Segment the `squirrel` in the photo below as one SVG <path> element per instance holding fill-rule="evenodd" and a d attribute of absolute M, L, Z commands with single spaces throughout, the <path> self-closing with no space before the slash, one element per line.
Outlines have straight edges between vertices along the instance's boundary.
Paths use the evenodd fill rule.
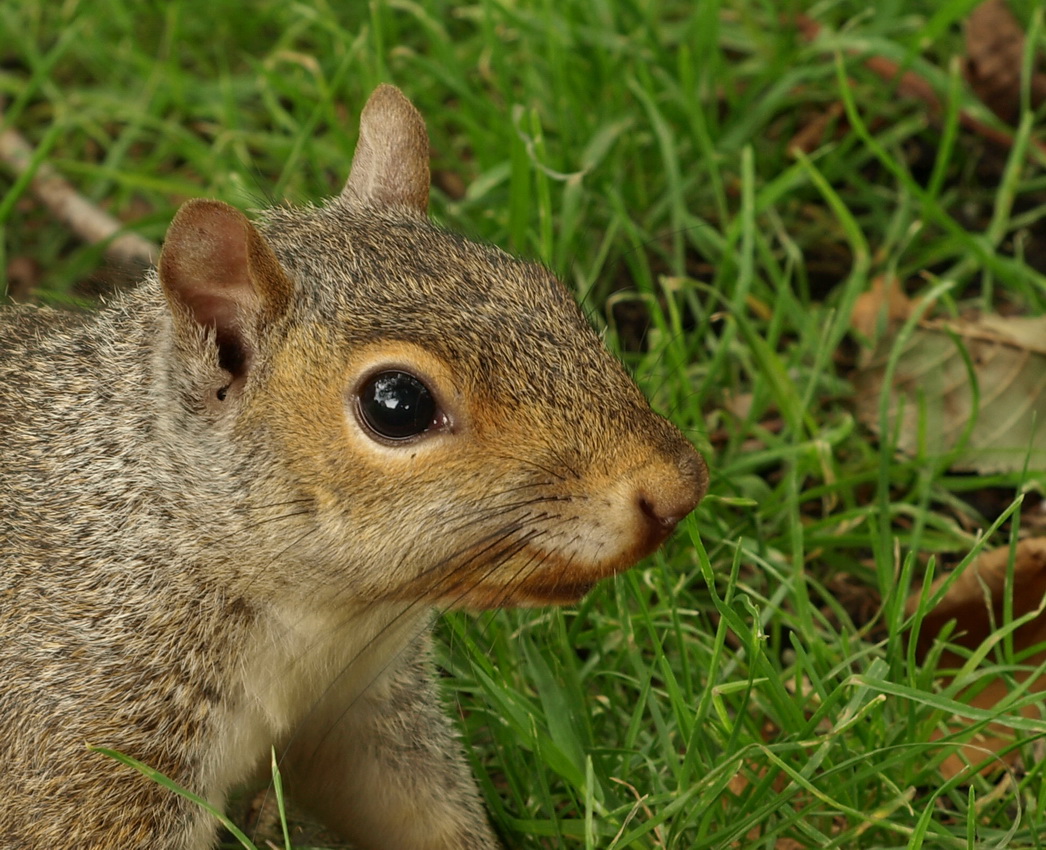
<path fill-rule="evenodd" d="M 347 184 L 322 206 L 269 208 L 255 222 L 218 200 L 190 200 L 172 219 L 159 261 L 141 283 L 89 314 L 11 304 L 0 314 L 0 845 L 31 850 L 51 847 L 204 850 L 217 840 L 217 820 L 200 806 L 91 748 L 110 748 L 149 765 L 220 809 L 231 790 L 262 776 L 275 746 L 288 794 L 361 850 L 492 850 L 499 847 L 456 734 L 442 711 L 429 651 L 429 627 L 440 610 L 568 604 L 656 549 L 707 491 L 707 466 L 685 437 L 652 408 L 549 270 L 441 229 L 428 219 L 429 143 L 424 120 L 398 88 L 382 84 L 367 101 Z"/>

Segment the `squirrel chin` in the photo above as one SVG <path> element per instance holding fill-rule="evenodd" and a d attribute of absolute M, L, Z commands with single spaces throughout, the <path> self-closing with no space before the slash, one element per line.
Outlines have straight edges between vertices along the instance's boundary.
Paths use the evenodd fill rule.
<path fill-rule="evenodd" d="M 479 611 L 503 608 L 532 608 L 552 606 L 567 606 L 577 603 L 594 588 L 598 580 L 588 582 L 535 584 L 503 587 L 492 587 L 478 586 L 455 598 L 443 601 L 447 608 Z"/>

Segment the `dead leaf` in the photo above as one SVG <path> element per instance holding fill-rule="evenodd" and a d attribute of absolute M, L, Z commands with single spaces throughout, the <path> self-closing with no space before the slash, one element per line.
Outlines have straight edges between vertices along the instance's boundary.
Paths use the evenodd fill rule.
<path fill-rule="evenodd" d="M 917 657 L 923 659 L 946 624 L 954 619 L 956 626 L 949 639 L 951 643 L 974 650 L 983 644 L 1003 620 L 1007 576 L 1011 553 L 1009 546 L 983 553 L 958 577 L 937 606 L 923 618 L 916 646 Z M 1046 595 L 1046 538 L 1032 538 L 1019 542 L 1014 553 L 1012 599 L 1013 617 L 1018 618 L 1036 610 Z M 1013 730 L 1002 723 L 994 723 L 963 746 L 962 755 L 954 754 L 946 758 L 939 769 L 949 779 L 972 765 L 979 764 L 993 753 L 999 753 L 1015 740 Z M 1041 616 L 1013 631 L 1013 644 L 1016 653 L 1046 641 L 1046 616 Z M 965 701 L 978 708 L 990 709 L 1007 695 L 1009 684 L 1001 679 L 995 679 L 989 685 Z M 965 661 L 956 653 L 945 649 L 938 663 L 939 668 L 959 668 Z M 1011 753 L 987 764 L 981 771 L 986 773 L 1014 760 L 1015 755 Z M 921 589 L 907 599 L 906 610 L 910 616 L 916 610 L 922 593 Z M 1046 649 L 1023 660 L 1030 668 L 1041 664 L 1046 658 Z M 1028 705 L 1019 710 L 1023 717 L 1040 717 L 1039 706 Z M 1046 676 L 1029 686 L 1033 692 L 1046 691 Z M 948 724 L 952 732 L 962 731 L 963 724 L 958 718 Z M 930 587 L 931 594 L 950 577 L 942 576 Z M 1026 677 L 1015 673 L 1014 679 L 1022 683 Z"/>
<path fill-rule="evenodd" d="M 747 760 L 729 781 L 727 788 L 736 797 L 741 797 L 752 783 L 749 776 L 761 782 L 765 779 L 769 769 L 753 760 Z M 734 841 L 730 846 L 739 850 L 761 843 L 762 834 L 766 825 L 758 825 L 750 829 L 742 841 Z M 781 771 L 777 771 L 772 781 L 773 790 L 780 795 L 790 783 L 788 775 Z M 799 845 L 790 843 L 794 840 L 786 837 L 778 837 L 774 843 L 775 850 L 792 850 Z M 805 798 L 800 794 L 791 805 L 801 805 Z M 724 808 L 728 808 L 726 805 L 727 801 L 723 799 Z"/>
<path fill-rule="evenodd" d="M 872 56 L 865 60 L 865 66 L 895 88 L 897 95 L 921 101 L 926 105 L 929 115 L 936 120 L 942 112 L 940 99 L 931 83 L 921 76 L 910 70 L 902 70 L 900 65 L 892 59 L 884 56 Z"/>
<path fill-rule="evenodd" d="M 1024 60 L 1025 36 L 1021 26 L 1004 0 L 987 0 L 972 11 L 966 23 L 966 60 L 964 64 L 964 74 L 969 85 L 986 106 L 1007 123 L 1015 124 L 1021 108 L 1021 74 Z M 1032 108 L 1036 107 L 1046 99 L 1046 74 L 1035 73 L 1031 82 Z"/>
<path fill-rule="evenodd" d="M 810 154 L 825 141 L 826 130 L 831 125 L 845 117 L 845 107 L 841 101 L 835 101 L 826 108 L 818 113 L 795 133 L 786 148 L 791 152 L 798 151 L 806 154 Z"/>
<path fill-rule="evenodd" d="M 984 552 L 958 577 L 937 606 L 923 618 L 916 652 L 921 658 L 929 649 L 936 637 L 947 622 L 955 619 L 959 626 L 954 641 L 970 648 L 977 647 L 991 635 L 993 624 L 1002 621 L 1003 603 L 1010 551 L 1008 546 Z M 1046 595 L 1046 538 L 1030 538 L 1018 543 L 1014 555 L 1013 613 L 1015 618 L 1036 610 Z M 1014 636 L 1025 647 L 1046 640 L 1046 616 L 1018 629 Z M 907 603 L 908 615 L 915 612 L 922 590 L 912 594 Z M 944 575 L 931 586 L 930 593 L 936 591 L 949 577 Z"/>
<path fill-rule="evenodd" d="M 909 70 L 904 70 L 895 60 L 882 56 L 873 56 L 865 60 L 865 66 L 895 88 L 899 95 L 920 100 L 925 106 L 927 115 L 932 123 L 939 123 L 942 112 L 940 99 L 932 85 L 924 78 Z M 1015 137 L 1010 133 L 986 124 L 967 110 L 961 110 L 959 114 L 960 125 L 1005 150 L 1012 149 Z M 822 29 L 818 22 L 806 15 L 799 15 L 792 22 L 806 42 L 815 42 Z M 1046 97 L 1046 81 L 1037 74 L 1032 81 L 1032 102 L 1040 102 L 1036 98 Z M 1034 138 L 1031 142 L 1033 153 L 1040 157 L 1046 156 L 1046 143 Z"/>
<path fill-rule="evenodd" d="M 851 316 L 851 327 L 866 338 L 874 341 L 880 334 L 880 327 L 885 319 L 886 325 L 894 325 L 908 318 L 919 303 L 908 298 L 904 293 L 897 278 L 892 276 L 878 276 L 872 280 L 868 290 L 857 297 Z"/>
<path fill-rule="evenodd" d="M 738 393 L 727 391 L 724 395 L 721 405 L 722 409 L 726 410 L 739 421 L 744 421 L 750 416 L 755 398 L 754 393 Z"/>
<path fill-rule="evenodd" d="M 941 456 L 954 451 L 951 468 L 982 473 L 1013 472 L 1028 468 L 1046 470 L 1046 317 L 1022 318 L 987 316 L 974 320 L 923 320 L 905 342 L 893 375 L 892 387 L 884 387 L 887 365 L 897 340 L 895 332 L 884 335 L 871 351 L 863 353 L 854 376 L 857 418 L 877 434 L 880 427 L 879 405 L 882 392 L 889 392 L 888 434 L 895 435 L 897 448 L 909 455 Z"/>

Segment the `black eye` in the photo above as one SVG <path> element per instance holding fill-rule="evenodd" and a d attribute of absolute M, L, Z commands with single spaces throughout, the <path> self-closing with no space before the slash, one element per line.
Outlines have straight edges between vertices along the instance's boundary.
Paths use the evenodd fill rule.
<path fill-rule="evenodd" d="M 436 423 L 437 405 L 428 388 L 415 376 L 403 371 L 383 371 L 371 376 L 360 388 L 358 396 L 358 409 L 363 422 L 379 436 L 392 440 L 404 440 L 422 433 Z"/>

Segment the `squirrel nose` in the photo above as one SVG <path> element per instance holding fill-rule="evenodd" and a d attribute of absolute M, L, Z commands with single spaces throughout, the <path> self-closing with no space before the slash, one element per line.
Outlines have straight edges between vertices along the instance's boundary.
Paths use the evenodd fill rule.
<path fill-rule="evenodd" d="M 708 478 L 707 468 L 703 460 L 691 447 L 687 446 L 687 450 L 682 453 L 674 464 L 667 464 L 647 481 L 645 486 L 636 494 L 636 504 L 646 523 L 648 536 L 655 546 L 668 537 L 680 521 L 694 509 L 707 490 Z"/>

